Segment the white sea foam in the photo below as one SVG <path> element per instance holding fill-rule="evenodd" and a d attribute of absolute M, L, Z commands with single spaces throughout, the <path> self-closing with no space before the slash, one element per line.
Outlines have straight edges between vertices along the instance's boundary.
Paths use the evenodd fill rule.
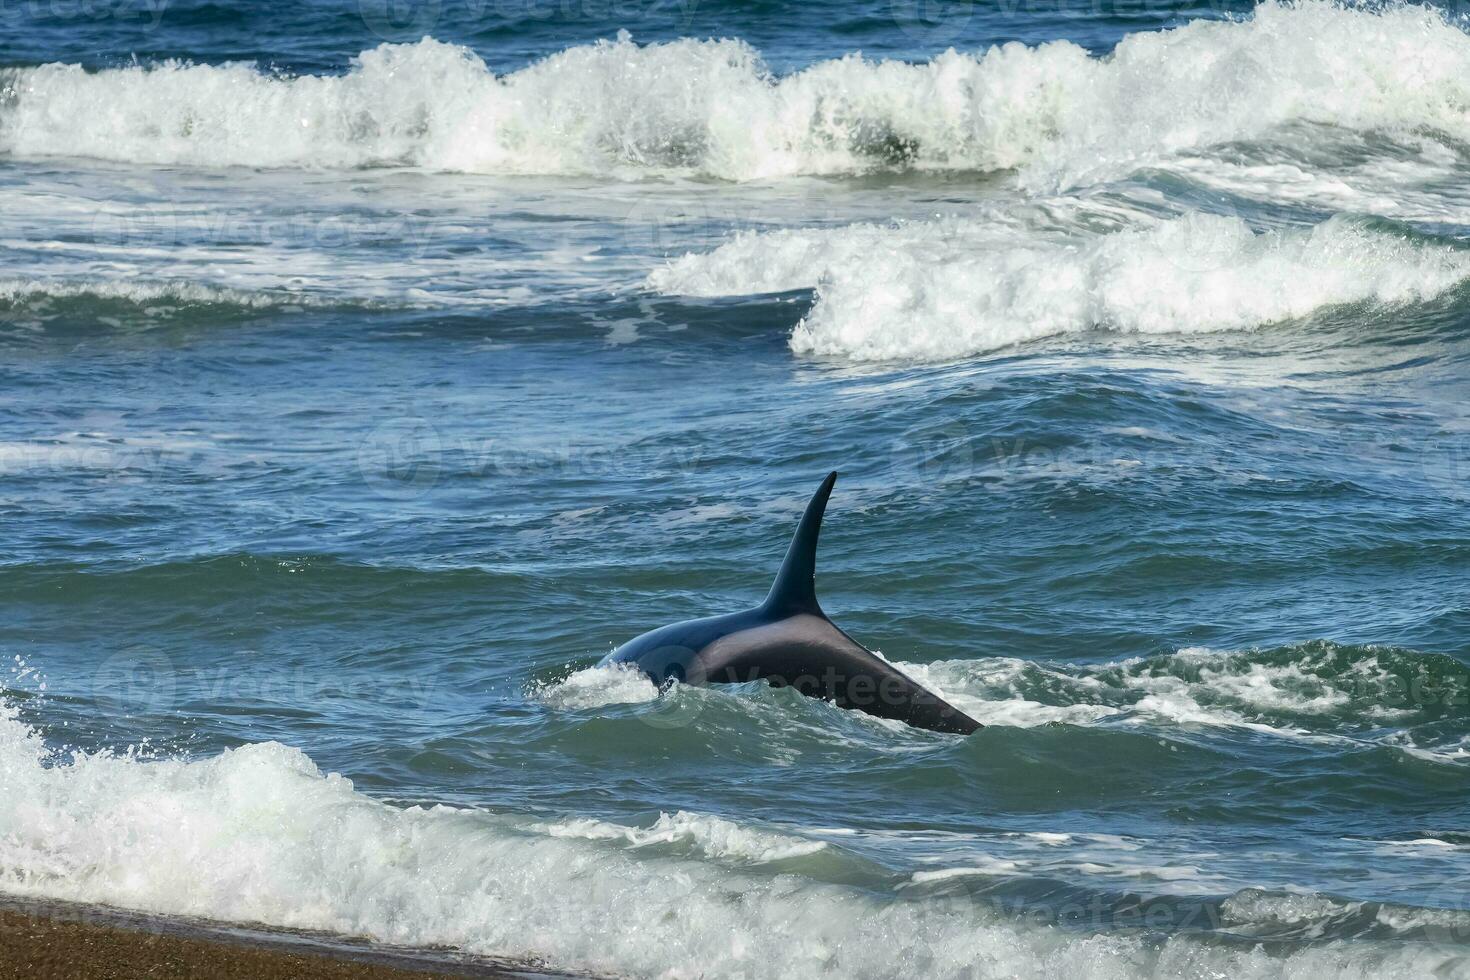
<path fill-rule="evenodd" d="M 25 304 L 30 312 L 44 314 L 50 300 L 88 298 L 113 301 L 149 308 L 208 305 L 254 308 L 293 306 L 318 306 L 330 302 L 317 295 L 284 291 L 247 291 L 184 280 L 152 281 L 89 279 L 0 278 L 0 303 Z"/>
<path fill-rule="evenodd" d="M 1067 238 L 955 221 L 742 234 L 710 253 L 688 255 L 651 274 L 648 285 L 662 292 L 706 296 L 733 295 L 816 287 L 816 304 L 792 334 L 791 345 L 797 351 L 862 359 L 957 357 L 1058 334 L 1096 329 L 1144 333 L 1185 333 L 1239 330 L 1304 316 L 1328 306 L 1361 302 L 1398 303 L 1430 299 L 1470 276 L 1470 253 L 1414 241 L 1337 217 L 1311 228 L 1255 233 L 1238 218 L 1193 213 L 1182 218 L 1100 236 Z"/>
<path fill-rule="evenodd" d="M 1457 743 L 1437 746 L 1423 746 L 1418 744 L 1411 733 L 1404 731 L 1396 731 L 1384 737 L 1383 743 L 1394 747 L 1413 757 L 1440 764 L 1462 765 L 1470 761 L 1470 736 L 1460 738 Z"/>
<path fill-rule="evenodd" d="M 1171 895 L 1225 894 L 1241 887 L 1241 879 L 1219 865 L 1206 872 L 1194 863 L 1202 857 L 1213 857 L 1172 841 L 1153 840 L 1146 843 L 1108 835 L 1035 832 L 1010 834 L 936 835 L 953 852 L 933 851 L 917 855 L 917 861 L 935 866 L 913 872 L 903 887 L 926 886 L 952 879 L 1011 877 L 1022 874 L 1045 879 L 1077 880 L 1082 875 L 1094 886 L 1134 889 L 1139 881 L 1147 881 Z M 869 835 L 910 845 L 933 840 L 922 832 L 911 835 L 888 833 Z M 954 852 L 964 855 L 957 864 Z M 1245 880 L 1256 881 L 1250 871 Z"/>
<path fill-rule="evenodd" d="M 1435 849 L 1457 849 L 1460 845 L 1435 838 L 1420 838 L 1411 840 L 1388 840 L 1373 842 L 1379 845 L 1381 850 L 1388 853 L 1400 853 L 1407 850 L 1427 851 L 1432 854 Z"/>
<path fill-rule="evenodd" d="M 915 884 L 925 884 L 937 881 L 976 876 L 1011 876 L 1023 873 L 1022 863 L 1012 860 L 995 858 L 991 858 L 982 862 L 963 867 L 957 867 L 917 872 L 913 873 L 910 880 Z"/>
<path fill-rule="evenodd" d="M 996 658 L 980 661 L 951 661 L 928 664 L 914 663 L 897 663 L 898 667 L 917 682 L 938 694 L 982 724 L 1026 728 L 1055 723 L 1089 725 L 1122 713 L 1119 707 L 1092 703 L 1046 704 L 1026 698 L 1016 683 L 1027 662 L 1010 658 Z"/>
<path fill-rule="evenodd" d="M 1287 736 L 1300 735 L 1296 729 L 1278 729 L 1246 718 L 1234 709 L 1213 702 L 1243 687 L 1280 706 L 1296 703 L 1288 691 L 1278 691 L 1271 682 L 1300 678 L 1302 673 L 1292 666 L 1271 670 L 1255 665 L 1243 678 L 1229 673 L 1227 654 L 1212 654 L 1217 663 L 1203 661 L 1210 653 L 1195 649 L 1188 653 L 1200 659 L 1201 681 L 1191 682 L 1171 674 L 1122 676 L 1119 683 L 1104 685 L 1090 674 L 1099 668 L 1067 666 L 1055 670 L 1012 658 L 993 658 L 977 661 L 944 661 L 931 664 L 903 663 L 901 669 L 984 724 L 1026 728 L 1055 723 L 1087 726 L 1116 721 L 1138 724 L 1198 724 L 1247 728 Z M 1027 699 L 1022 674 L 1028 670 L 1045 674 L 1060 686 L 1072 689 L 1072 703 L 1049 704 Z M 1272 691 L 1269 695 L 1259 692 L 1262 683 Z"/>
<path fill-rule="evenodd" d="M 1316 681 L 1297 665 L 1240 664 L 1234 655 L 1192 647 L 1173 656 L 1199 673 L 1196 681 L 1165 672 L 1134 672 L 1127 670 L 1141 660 L 1098 666 L 1061 665 L 1054 667 L 1012 658 L 898 664 L 905 672 L 985 724 L 1027 728 L 1054 723 L 1088 726 L 1118 722 L 1137 725 L 1158 723 L 1239 727 L 1296 739 L 1310 734 L 1296 727 L 1281 727 L 1254 720 L 1242 711 L 1281 710 L 1303 713 L 1325 712 L 1348 703 L 1348 692 Z M 1052 687 L 1068 691 L 1073 701 L 1051 705 L 1028 699 L 1027 672 L 1046 676 Z"/>
<path fill-rule="evenodd" d="M 1380 727 L 1385 710 L 1373 691 L 1396 691 L 1397 673 L 1379 657 L 1366 655 L 1340 673 L 1319 674 L 1318 654 L 1307 652 L 1291 660 L 1257 659 L 1254 654 L 1187 647 L 1159 661 L 1137 658 L 1106 664 L 1050 664 L 1003 657 L 896 664 L 907 674 L 986 725 L 1026 728 L 1052 723 L 1092 727 L 1127 726 L 1131 728 L 1208 727 L 1246 731 L 1273 738 L 1335 746 L 1353 752 L 1381 745 L 1436 764 L 1462 765 L 1470 756 L 1470 737 L 1443 744 L 1420 745 L 1409 731 L 1370 732 Z M 1031 693 L 1041 688 L 1060 703 L 1042 703 Z M 1395 716 L 1413 712 L 1411 708 L 1393 708 Z"/>
<path fill-rule="evenodd" d="M 827 848 L 827 842 L 746 827 L 732 821 L 708 815 L 678 811 L 672 814 L 662 813 L 650 827 L 640 827 L 583 819 L 548 824 L 541 828 L 553 837 L 578 838 L 621 842 L 635 848 L 663 845 L 679 845 L 691 848 L 708 857 L 746 863 L 763 863 L 812 854 Z"/>
<path fill-rule="evenodd" d="M 779 78 L 742 42 L 685 40 L 639 47 L 626 37 L 571 49 L 499 77 L 468 49 L 431 40 L 364 51 L 343 76 L 278 77 L 245 65 L 203 66 L 173 63 L 88 72 L 73 64 L 14 70 L 2 82 L 14 100 L 0 114 L 0 148 L 20 156 L 80 155 L 143 163 L 329 167 L 399 164 L 491 173 L 693 172 L 736 180 L 900 168 L 940 170 L 1020 168 L 1033 181 L 1073 183 L 1127 171 L 1181 152 L 1256 137 L 1286 124 L 1313 123 L 1357 131 L 1438 132 L 1470 140 L 1470 39 L 1436 11 L 1420 7 L 1351 8 L 1307 0 L 1293 5 L 1264 4 L 1243 22 L 1196 21 L 1174 30 L 1130 35 L 1103 58 L 1063 40 L 1029 48 L 1015 42 L 975 53 L 948 51 L 925 63 L 873 62 L 852 54 Z"/>
<path fill-rule="evenodd" d="M 275 743 L 253 744 L 197 761 L 80 754 L 58 759 L 5 707 L 0 707 L 0 891 L 335 932 L 415 945 L 451 945 L 473 952 L 542 958 L 557 966 L 630 975 L 738 977 L 861 977 L 1005 975 L 1018 977 L 1103 976 L 1357 977 L 1428 974 L 1451 963 L 1448 950 L 1364 941 L 1268 954 L 1242 947 L 1200 945 L 1181 935 L 1157 947 L 1135 935 L 1081 935 L 1009 920 L 967 903 L 884 900 L 868 891 L 794 876 L 751 874 L 731 865 L 790 849 L 792 841 L 696 815 L 673 815 L 640 832 L 587 822 L 538 825 L 521 818 L 445 807 L 398 809 L 355 792 L 350 780 L 321 771 L 301 751 Z M 693 844 L 684 854 L 646 845 L 660 840 Z"/>
<path fill-rule="evenodd" d="M 1328 682 L 1315 674 L 1310 656 L 1302 662 L 1252 662 L 1248 656 L 1203 648 L 1186 648 L 1173 655 L 1171 667 L 1192 676 L 1180 676 L 1172 671 L 1142 671 L 1129 674 L 1124 682 L 1129 690 L 1144 695 L 1132 704 L 1128 723 L 1137 725 L 1165 723 L 1239 728 L 1291 740 L 1339 744 L 1351 750 L 1379 743 L 1441 763 L 1456 763 L 1466 755 L 1455 746 L 1424 748 L 1416 745 L 1406 732 L 1394 732 L 1369 740 L 1354 733 L 1325 732 L 1293 723 L 1289 716 L 1352 717 L 1355 712 L 1364 720 L 1380 720 L 1388 710 L 1399 716 L 1409 709 L 1387 709 L 1363 694 L 1395 679 L 1377 659 L 1365 656 L 1344 675 Z"/>
<path fill-rule="evenodd" d="M 554 682 L 534 685 L 530 693 L 535 699 L 549 707 L 565 710 L 595 708 L 615 704 L 641 703 L 651 701 L 658 697 L 658 687 L 643 673 L 632 665 L 599 665 L 575 671 L 563 679 Z"/>

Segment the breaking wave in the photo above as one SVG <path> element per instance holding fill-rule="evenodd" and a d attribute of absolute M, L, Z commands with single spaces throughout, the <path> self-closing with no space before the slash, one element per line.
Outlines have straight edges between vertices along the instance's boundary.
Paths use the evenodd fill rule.
<path fill-rule="evenodd" d="M 1452 945 L 1376 942 L 1308 944 L 1282 954 L 1251 944 L 1202 943 L 1184 933 L 1163 940 L 1133 932 L 1085 934 L 1019 922 L 952 892 L 923 892 L 956 876 L 1013 877 L 1021 866 L 1014 859 L 916 874 L 902 897 L 805 874 L 790 862 L 820 861 L 833 845 L 810 837 L 749 828 L 721 818 L 685 812 L 662 815 L 647 828 L 585 820 L 538 824 L 520 817 L 444 806 L 399 808 L 366 797 L 341 775 L 321 771 L 302 751 L 276 743 L 250 744 L 199 760 L 50 751 L 9 705 L 0 708 L 0 888 L 11 893 L 337 933 L 418 946 L 437 946 L 618 974 L 674 976 L 972 976 L 975 969 L 1017 977 L 1048 977 L 1060 972 L 1128 976 L 1371 976 L 1431 973 L 1460 961 Z M 1289 918 L 1293 929 L 1309 930 L 1313 911 L 1304 897 L 1245 893 L 1228 910 L 1233 920 Z M 1039 835 L 1031 847 L 1062 848 L 1071 835 Z M 1457 918 L 1445 938 L 1464 931 Z M 775 861 L 786 873 L 760 871 Z"/>
<path fill-rule="evenodd" d="M 1053 335 L 1095 329 L 1143 333 L 1183 333 L 1239 330 L 1306 316 L 1329 306 L 1367 302 L 1388 304 L 1427 301 L 1470 277 L 1470 253 L 1337 217 L 1311 228 L 1255 233 L 1239 218 L 1195 213 L 1179 219 L 1083 239 L 999 231 L 994 225 L 958 221 L 743 234 L 709 253 L 687 255 L 652 273 L 647 284 L 659 292 L 701 296 L 741 295 L 815 287 L 816 303 L 790 339 L 795 351 L 863 359 L 959 357 Z"/>
<path fill-rule="evenodd" d="M 466 48 L 430 40 L 363 51 L 341 76 L 279 76 L 242 64 L 215 66 L 171 62 L 90 72 L 68 63 L 10 70 L 0 77 L 0 149 L 17 156 L 76 155 L 139 163 L 339 168 L 407 165 L 452 171 L 535 174 L 696 174 L 734 180 L 886 170 L 969 171 L 1020 170 L 1026 180 L 1055 186 L 1116 176 L 1184 152 L 1259 137 L 1286 125 L 1317 124 L 1354 132 L 1470 140 L 1470 38 L 1438 11 L 1420 6 L 1353 7 L 1305 0 L 1260 6 L 1248 20 L 1195 22 L 1173 30 L 1130 35 L 1101 58 L 1066 40 L 1030 47 L 1015 42 L 977 52 L 946 51 L 926 63 L 873 62 L 855 53 L 779 77 L 766 68 L 759 53 L 744 42 L 684 40 L 638 47 L 628 36 L 574 48 L 501 76 Z"/>

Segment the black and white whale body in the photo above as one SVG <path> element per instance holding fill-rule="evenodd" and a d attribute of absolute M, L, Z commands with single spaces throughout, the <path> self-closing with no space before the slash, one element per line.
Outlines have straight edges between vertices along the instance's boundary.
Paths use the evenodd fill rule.
<path fill-rule="evenodd" d="M 838 705 L 938 732 L 969 734 L 982 726 L 850 638 L 826 617 L 818 603 L 814 586 L 816 549 L 822 518 L 838 473 L 829 474 L 808 504 L 769 594 L 761 605 L 742 612 L 676 623 L 642 634 L 612 651 L 602 664 L 633 664 L 659 685 L 675 680 L 691 684 L 738 683 L 762 679 Z"/>

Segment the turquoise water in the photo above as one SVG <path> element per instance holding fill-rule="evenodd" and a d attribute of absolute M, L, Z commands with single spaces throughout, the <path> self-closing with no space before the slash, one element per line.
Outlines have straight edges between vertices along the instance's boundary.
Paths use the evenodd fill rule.
<path fill-rule="evenodd" d="M 0 890 L 345 934 L 627 976 L 1470 976 L 1470 655 L 1467 366 L 1470 361 L 1470 38 L 1453 15 L 1425 8 L 871 5 L 422 5 L 380 9 L 365 5 L 5 6 L 0 78 L 0 690 Z M 836 623 L 988 726 L 968 739 L 908 729 L 762 686 L 668 690 L 596 665 L 614 645 L 663 622 L 742 608 L 764 595 L 806 499 L 829 468 L 841 471 L 819 549 L 818 592 Z"/>

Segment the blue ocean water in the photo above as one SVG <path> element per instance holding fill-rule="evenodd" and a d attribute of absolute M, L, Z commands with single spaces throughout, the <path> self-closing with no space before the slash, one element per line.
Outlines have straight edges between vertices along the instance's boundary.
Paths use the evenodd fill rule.
<path fill-rule="evenodd" d="M 1470 385 L 1470 35 L 1456 8 L 1250 4 L 498 0 L 215 2 L 11 0 L 0 17 L 0 891 L 327 932 L 616 976 L 1470 977 Z M 614 645 L 663 622 L 741 608 L 764 595 L 806 498 L 830 468 L 842 473 L 822 534 L 817 589 L 834 621 L 988 726 L 968 739 L 908 729 L 759 685 L 667 690 L 596 664 Z"/>

